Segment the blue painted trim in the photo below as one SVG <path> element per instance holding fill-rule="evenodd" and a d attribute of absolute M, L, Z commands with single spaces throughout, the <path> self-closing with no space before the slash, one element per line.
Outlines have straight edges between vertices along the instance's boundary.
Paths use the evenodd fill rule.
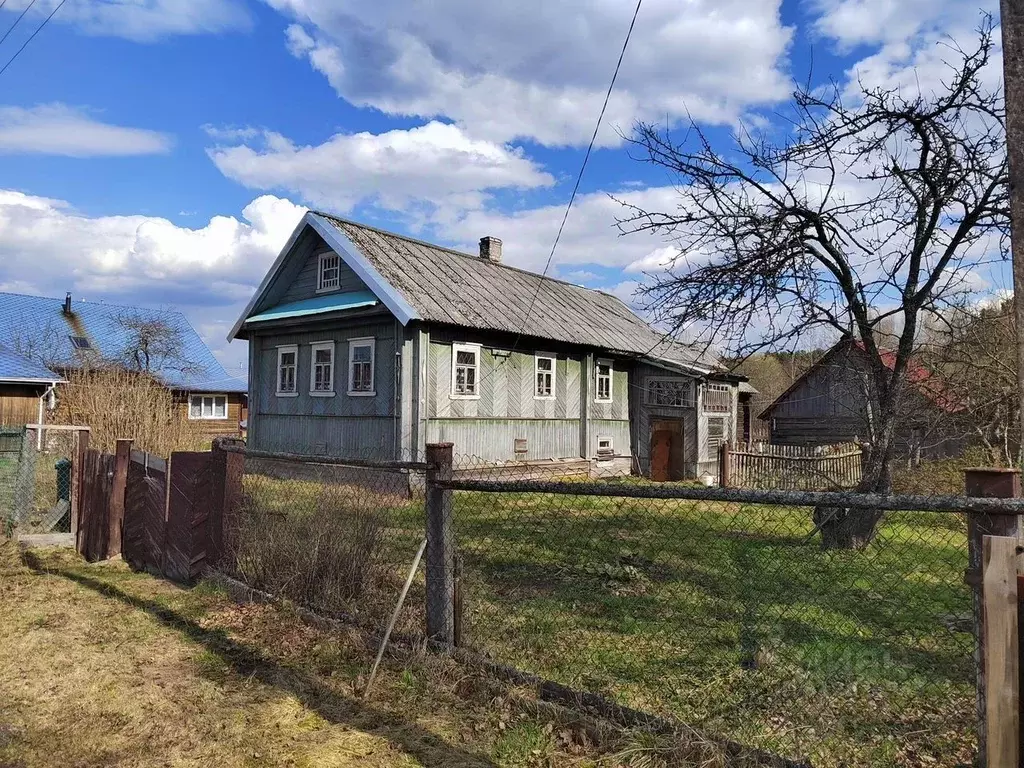
<path fill-rule="evenodd" d="M 384 279 L 359 250 L 338 228 L 315 213 L 309 212 L 307 216 L 308 222 L 343 259 L 404 326 L 413 320 L 421 319 L 419 315 L 405 299 L 389 282 Z"/>
<path fill-rule="evenodd" d="M 276 306 L 246 320 L 247 324 L 273 320 L 306 316 L 376 305 L 380 302 L 375 295 L 369 291 L 354 292 L 324 295 Z"/>

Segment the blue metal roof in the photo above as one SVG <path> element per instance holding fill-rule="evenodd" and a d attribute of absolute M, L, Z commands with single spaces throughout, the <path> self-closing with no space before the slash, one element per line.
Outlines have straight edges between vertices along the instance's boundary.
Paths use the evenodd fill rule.
<path fill-rule="evenodd" d="M 347 293 L 323 295 L 311 298 L 279 305 L 247 319 L 245 323 L 251 323 L 306 316 L 376 305 L 380 302 L 371 291 L 360 291 Z"/>
<path fill-rule="evenodd" d="M 49 383 L 60 381 L 61 377 L 43 366 L 0 345 L 0 382 Z"/>
<path fill-rule="evenodd" d="M 181 360 L 187 362 L 186 371 L 176 370 L 173 362 L 151 371 L 162 383 L 173 389 L 216 392 L 247 392 L 247 382 L 229 375 L 181 312 L 73 300 L 70 315 L 63 313 L 63 299 L 0 292 L 0 338 L 22 347 L 38 349 L 57 368 L 76 368 L 91 357 L 101 359 L 120 359 L 131 342 L 131 334 L 124 324 L 125 319 L 159 320 L 177 331 L 182 341 Z M 73 338 L 85 338 L 88 348 L 77 348 Z"/>

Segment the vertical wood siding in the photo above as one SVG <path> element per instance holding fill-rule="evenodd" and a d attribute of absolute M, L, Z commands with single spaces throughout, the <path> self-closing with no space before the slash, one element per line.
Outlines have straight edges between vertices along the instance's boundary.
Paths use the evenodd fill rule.
<path fill-rule="evenodd" d="M 45 391 L 47 387 L 37 387 L 24 385 L 0 384 L 0 426 L 22 426 L 29 423 L 35 423 L 38 419 L 39 398 Z"/>
<path fill-rule="evenodd" d="M 655 420 L 678 421 L 682 422 L 683 448 L 683 470 L 685 478 L 696 478 L 698 473 L 699 452 L 698 447 L 698 420 L 697 409 L 693 407 L 682 408 L 650 406 L 646 404 L 644 388 L 646 378 L 652 376 L 661 377 L 672 376 L 663 369 L 641 363 L 635 369 L 632 383 L 632 394 L 634 398 L 633 438 L 635 454 L 640 473 L 646 476 L 650 476 L 650 450 L 651 422 Z M 699 396 L 699 391 L 695 385 L 695 391 Z"/>

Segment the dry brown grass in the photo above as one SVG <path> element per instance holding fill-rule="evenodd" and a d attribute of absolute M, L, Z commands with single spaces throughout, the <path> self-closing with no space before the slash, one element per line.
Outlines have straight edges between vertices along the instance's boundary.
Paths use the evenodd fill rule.
<path fill-rule="evenodd" d="M 55 419 L 59 423 L 91 427 L 90 446 L 111 453 L 118 439 L 133 439 L 136 448 L 166 457 L 173 451 L 202 450 L 207 441 L 185 417 L 180 405 L 174 402 L 171 392 L 148 377 L 116 367 L 73 371 L 68 374 L 68 383 L 60 387 L 59 404 Z"/>

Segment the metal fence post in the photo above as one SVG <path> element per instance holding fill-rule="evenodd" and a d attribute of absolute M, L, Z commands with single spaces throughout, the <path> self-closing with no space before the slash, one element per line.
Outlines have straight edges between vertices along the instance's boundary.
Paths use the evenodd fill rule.
<path fill-rule="evenodd" d="M 427 541 L 426 584 L 427 606 L 427 635 L 450 649 L 454 644 L 454 585 L 455 553 L 454 532 L 452 526 L 452 491 L 437 487 L 438 482 L 452 480 L 453 452 L 453 443 L 431 443 L 426 446 L 426 529 Z"/>
<path fill-rule="evenodd" d="M 719 448 L 719 485 L 724 488 L 729 487 L 731 482 L 730 471 L 730 446 L 728 441 L 724 441 Z"/>
<path fill-rule="evenodd" d="M 987 747 L 987 699 L 986 652 L 982 571 L 983 561 L 983 542 L 985 536 L 1007 536 L 1020 539 L 1020 517 L 1012 515 L 969 514 L 968 519 L 968 569 L 965 577 L 973 592 L 973 620 L 975 636 L 976 701 L 979 755 L 984 764 Z M 994 498 L 1021 498 L 1021 480 L 1019 470 L 979 468 L 965 470 L 965 492 L 968 497 Z"/>

